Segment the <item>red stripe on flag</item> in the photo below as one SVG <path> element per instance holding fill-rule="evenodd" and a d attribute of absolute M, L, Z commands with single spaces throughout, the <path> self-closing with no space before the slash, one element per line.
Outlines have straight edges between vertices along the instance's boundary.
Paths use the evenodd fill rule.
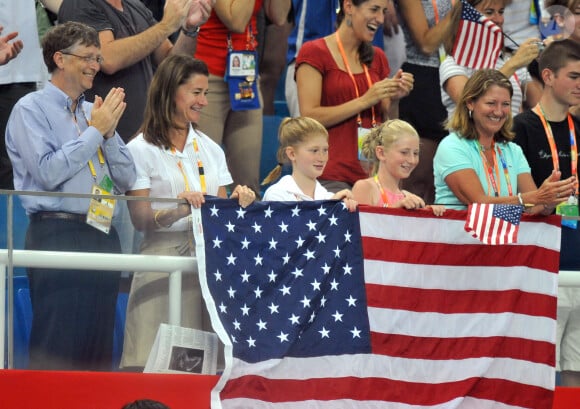
<path fill-rule="evenodd" d="M 369 307 L 383 308 L 421 312 L 434 312 L 446 314 L 459 313 L 498 313 L 509 312 L 528 315 L 555 318 L 554 313 L 556 306 L 556 298 L 552 296 L 515 290 L 494 291 L 472 290 L 457 291 L 437 289 L 426 289 L 370 284 L 366 284 L 367 296 L 367 303 Z"/>
<path fill-rule="evenodd" d="M 411 336 L 396 334 L 386 334 L 371 332 L 371 340 L 373 353 L 390 356 L 403 357 L 411 359 L 455 360 L 485 357 L 492 357 L 509 358 L 528 361 L 553 366 L 555 365 L 555 352 L 554 343 L 510 337 L 472 337 L 450 338 L 427 337 Z"/>
<path fill-rule="evenodd" d="M 363 237 L 363 250 L 365 259 L 414 264 L 460 266 L 502 266 L 506 267 L 523 266 L 536 269 L 540 269 L 555 273 L 558 271 L 558 265 L 554 261 L 554 257 L 558 258 L 559 252 L 542 247 L 522 245 L 517 246 L 518 251 L 513 251 L 514 246 L 487 246 L 479 244 L 470 245 L 462 244 L 418 242 L 409 242 L 368 237 Z"/>
<path fill-rule="evenodd" d="M 322 401 L 345 399 L 356 401 L 363 400 L 397 402 L 413 405 L 430 406 L 450 401 L 460 396 L 491 400 L 521 407 L 549 407 L 554 392 L 542 388 L 500 379 L 478 378 L 471 378 L 460 381 L 434 384 L 407 382 L 381 378 L 326 378 L 299 380 L 280 380 L 248 375 L 230 380 L 220 395 L 223 400 L 239 398 L 261 400 L 271 402 Z"/>

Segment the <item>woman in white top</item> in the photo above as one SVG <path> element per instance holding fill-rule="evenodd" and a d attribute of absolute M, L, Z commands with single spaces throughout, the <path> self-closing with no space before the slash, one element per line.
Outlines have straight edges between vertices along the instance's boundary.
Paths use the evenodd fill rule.
<path fill-rule="evenodd" d="M 199 131 L 196 126 L 201 110 L 207 105 L 208 69 L 204 62 L 187 55 L 172 55 L 164 60 L 157 69 L 149 90 L 142 132 L 127 145 L 135 160 L 137 171 L 137 180 L 127 195 L 157 198 L 183 198 L 188 202 L 181 204 L 145 201 L 128 201 L 132 221 L 136 229 L 144 233 L 141 254 L 188 256 L 194 255 L 194 246 L 191 216 L 191 206 L 198 208 L 204 203 L 206 194 L 227 198 L 226 188 L 232 181 L 222 149 L 206 135 Z M 164 273 L 134 273 L 128 302 L 123 354 L 121 367 L 144 367 L 160 323 L 168 321 L 168 275 Z M 182 326 L 207 330 L 211 328 L 202 298 L 197 275 L 184 275 L 182 287 Z M 241 206 L 247 206 L 255 200 L 255 192 L 244 186 L 236 186 L 230 197 L 238 199 Z"/>

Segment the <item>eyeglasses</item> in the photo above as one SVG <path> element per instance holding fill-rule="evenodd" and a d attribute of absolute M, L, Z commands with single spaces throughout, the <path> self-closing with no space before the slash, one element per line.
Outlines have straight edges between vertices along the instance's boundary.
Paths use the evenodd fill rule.
<path fill-rule="evenodd" d="M 86 63 L 90 63 L 95 62 L 99 64 L 100 65 L 103 63 L 104 59 L 102 56 L 83 56 L 68 52 L 63 51 L 59 51 L 63 54 L 73 56 L 81 59 Z"/>

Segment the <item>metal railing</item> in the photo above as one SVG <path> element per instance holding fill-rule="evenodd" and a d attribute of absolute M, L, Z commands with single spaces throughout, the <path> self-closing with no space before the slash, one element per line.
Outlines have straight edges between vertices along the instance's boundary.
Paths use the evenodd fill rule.
<path fill-rule="evenodd" d="M 169 311 L 168 322 L 173 325 L 181 325 L 181 299 L 182 275 L 188 273 L 197 273 L 197 262 L 195 257 L 129 254 L 100 253 L 49 251 L 15 250 L 13 241 L 14 197 L 24 195 L 92 198 L 96 195 L 78 194 L 59 194 L 44 192 L 29 192 L 0 190 L 0 195 L 4 194 L 7 200 L 6 215 L 0 215 L 6 221 L 7 249 L 0 249 L 0 328 L 8 330 L 0 337 L 0 359 L 3 367 L 12 368 L 14 346 L 13 342 L 14 326 L 14 290 L 13 286 L 14 268 L 21 267 L 53 268 L 58 269 L 121 271 L 139 272 L 144 271 L 151 271 L 153 265 L 155 272 L 169 273 Z M 116 199 L 123 200 L 143 200 L 155 202 L 185 203 L 179 199 L 143 198 L 131 198 L 123 196 L 112 196 Z"/>

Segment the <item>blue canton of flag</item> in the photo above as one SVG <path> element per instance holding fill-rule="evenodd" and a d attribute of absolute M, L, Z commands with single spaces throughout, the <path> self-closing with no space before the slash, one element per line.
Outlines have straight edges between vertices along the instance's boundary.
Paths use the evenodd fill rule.
<path fill-rule="evenodd" d="M 519 225 L 521 218 L 523 210 L 522 206 L 515 205 L 501 204 L 495 204 L 493 211 L 493 216 L 500 218 L 514 225 Z"/>
<path fill-rule="evenodd" d="M 233 356 L 247 362 L 254 362 L 285 357 L 303 357 L 360 353 L 370 352 L 369 328 L 366 302 L 358 214 L 348 212 L 341 201 L 301 202 L 290 209 L 288 203 L 272 202 L 256 203 L 244 210 L 233 200 L 209 200 L 202 208 L 203 233 L 205 238 L 207 283 L 221 322 L 233 346 Z"/>

